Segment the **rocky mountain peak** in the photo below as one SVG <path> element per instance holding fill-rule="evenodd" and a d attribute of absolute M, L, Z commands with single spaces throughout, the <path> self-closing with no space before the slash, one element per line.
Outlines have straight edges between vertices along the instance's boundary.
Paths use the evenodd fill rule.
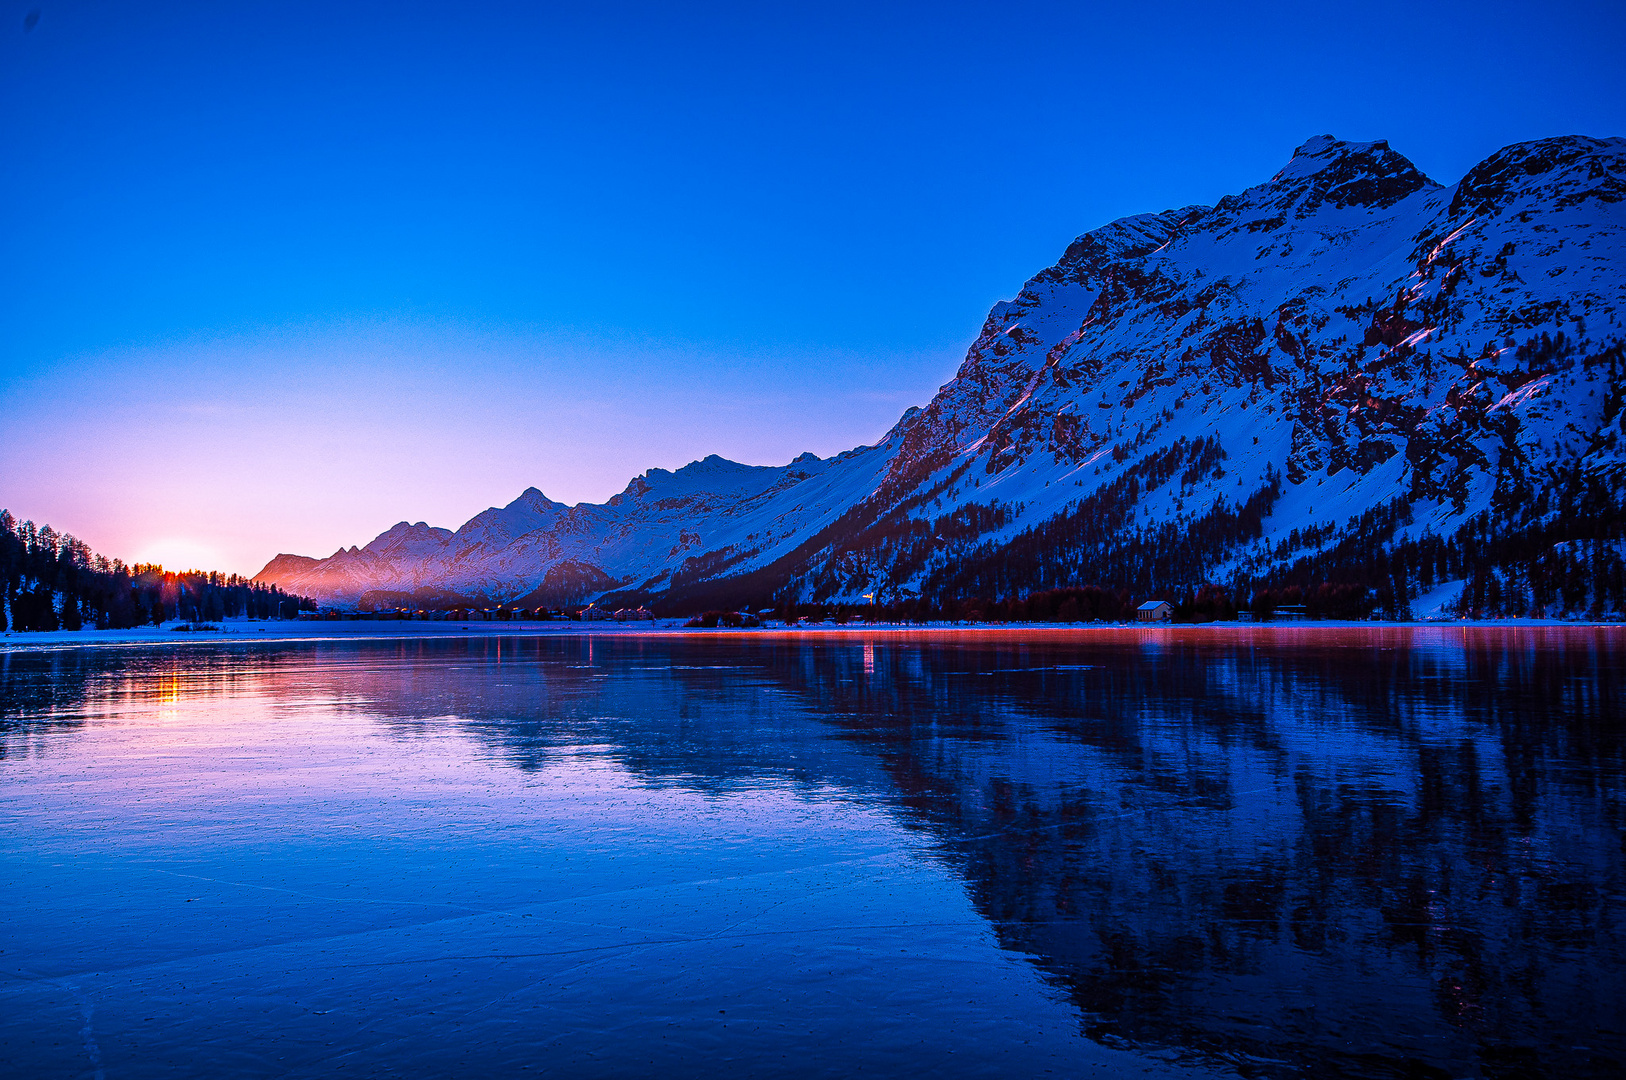
<path fill-rule="evenodd" d="M 541 512 L 562 507 L 562 505 L 547 498 L 543 492 L 534 486 L 526 488 L 517 498 L 503 509 L 520 509 Z"/>
<path fill-rule="evenodd" d="M 1339 208 L 1352 206 L 1387 208 L 1425 187 L 1439 187 L 1402 155 L 1392 150 L 1386 140 L 1359 142 L 1340 140 L 1328 134 L 1312 137 L 1295 150 L 1291 160 L 1263 188 L 1277 197 L 1271 200 L 1282 206 L 1295 205 L 1300 214 L 1311 213 L 1327 203 Z"/>
<path fill-rule="evenodd" d="M 453 536 L 450 530 L 428 526 L 426 522 L 409 523 L 403 520 L 381 534 L 361 550 L 369 554 L 384 556 L 395 556 L 405 554 L 419 554 L 437 549 Z"/>
<path fill-rule="evenodd" d="M 1612 204 L 1626 200 L 1626 138 L 1601 139 L 1574 135 L 1514 144 L 1504 148 L 1471 169 L 1458 184 L 1449 210 L 1453 217 L 1468 215 L 1483 217 L 1502 212 L 1522 197 L 1567 207 L 1589 199 Z"/>
<path fill-rule="evenodd" d="M 254 576 L 253 581 L 263 584 L 280 586 L 296 575 L 312 570 L 320 564 L 321 560 L 313 557 L 287 553 L 279 553 L 258 573 Z"/>
<path fill-rule="evenodd" d="M 1079 236 L 1067 247 L 1058 265 L 1048 274 L 1058 277 L 1069 276 L 1079 279 L 1113 261 L 1143 257 L 1166 243 L 1175 232 L 1192 219 L 1206 212 L 1209 207 L 1189 206 L 1156 214 L 1142 214 L 1119 219 Z"/>

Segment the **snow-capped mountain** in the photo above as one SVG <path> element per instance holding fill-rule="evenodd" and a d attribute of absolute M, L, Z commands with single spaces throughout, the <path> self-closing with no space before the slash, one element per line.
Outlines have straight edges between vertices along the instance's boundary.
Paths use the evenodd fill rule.
<path fill-rule="evenodd" d="M 562 603 L 612 591 L 672 609 L 748 601 L 854 599 L 864 594 L 992 597 L 1066 585 L 1170 591 L 1209 581 L 1260 583 L 1328 554 L 1361 529 L 1380 547 L 1455 533 L 1487 511 L 1509 528 L 1559 513 L 1550 494 L 1582 488 L 1607 499 L 1625 489 L 1626 140 L 1565 137 L 1508 146 L 1443 188 L 1386 145 L 1319 137 L 1307 141 L 1270 181 L 1218 202 L 1119 220 L 1081 236 L 1010 301 L 995 306 L 957 374 L 925 408 L 910 409 L 879 443 L 822 460 L 808 454 L 782 467 L 747 466 L 711 457 L 676 471 L 650 470 L 605 504 L 559 505 L 533 489 L 451 531 L 401 523 L 367 544 L 313 563 L 280 555 L 256 578 L 333 603 L 354 603 L 369 592 L 437 590 L 492 602 Z"/>

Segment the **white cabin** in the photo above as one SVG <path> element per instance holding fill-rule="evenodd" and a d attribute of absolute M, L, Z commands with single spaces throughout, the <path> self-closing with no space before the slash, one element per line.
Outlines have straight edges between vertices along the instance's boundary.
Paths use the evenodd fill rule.
<path fill-rule="evenodd" d="M 1135 614 L 1136 621 L 1147 622 L 1169 621 L 1172 617 L 1174 609 L 1172 604 L 1163 600 L 1150 600 L 1137 607 Z"/>

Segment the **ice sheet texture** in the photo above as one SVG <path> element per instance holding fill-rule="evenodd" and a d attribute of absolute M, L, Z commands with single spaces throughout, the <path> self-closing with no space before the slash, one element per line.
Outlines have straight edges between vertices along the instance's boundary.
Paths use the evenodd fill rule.
<path fill-rule="evenodd" d="M 1427 1068 L 1453 1075 L 1603 1075 L 1626 1057 L 1614 1002 L 1621 998 L 1621 638 L 1618 630 L 1437 630 L 1186 634 L 1167 630 L 938 635 L 540 638 L 37 650 L 0 653 L 1 749 L 0 1073 L 15 1076 L 928 1075 L 1387 1075 Z"/>

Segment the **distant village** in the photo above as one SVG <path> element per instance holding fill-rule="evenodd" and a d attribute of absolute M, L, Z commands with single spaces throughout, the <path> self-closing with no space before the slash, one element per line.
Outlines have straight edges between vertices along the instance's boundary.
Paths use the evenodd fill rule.
<path fill-rule="evenodd" d="M 498 606 L 482 608 L 420 609 L 399 608 L 371 611 L 346 611 L 330 608 L 299 614 L 302 621 L 439 621 L 564 622 L 578 621 L 601 622 L 655 622 L 656 615 L 646 607 L 609 609 L 591 605 L 581 608 L 526 608 L 514 606 Z"/>

